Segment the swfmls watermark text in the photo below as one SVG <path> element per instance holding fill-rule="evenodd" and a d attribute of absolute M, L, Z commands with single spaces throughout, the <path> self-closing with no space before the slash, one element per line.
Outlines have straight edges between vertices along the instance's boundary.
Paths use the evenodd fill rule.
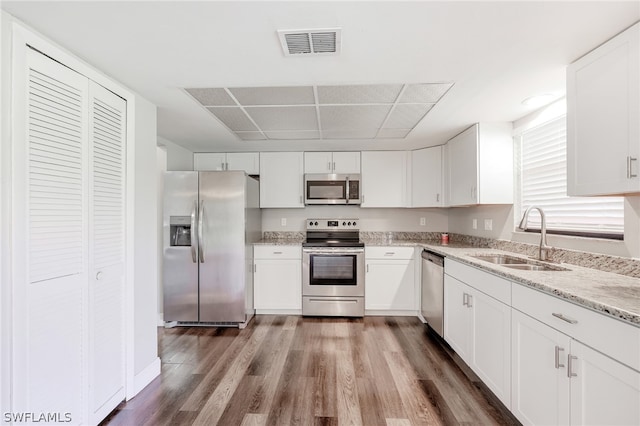
<path fill-rule="evenodd" d="M 70 423 L 72 419 L 71 413 L 67 412 L 25 412 L 7 412 L 3 413 L 3 422 L 12 423 Z"/>

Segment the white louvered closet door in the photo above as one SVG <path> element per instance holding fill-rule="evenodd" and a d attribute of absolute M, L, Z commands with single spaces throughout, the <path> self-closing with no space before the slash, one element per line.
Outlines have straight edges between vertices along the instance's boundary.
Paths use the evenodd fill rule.
<path fill-rule="evenodd" d="M 83 349 L 86 345 L 85 332 L 88 246 L 87 139 L 88 122 L 87 107 L 88 79 L 83 76 L 31 49 L 26 50 L 26 76 L 14 87 L 20 100 L 16 113 L 24 127 L 15 128 L 16 134 L 24 136 L 24 142 L 14 144 L 15 174 L 14 246 L 15 250 L 13 337 L 13 386 L 14 410 L 36 413 L 69 413 L 73 425 L 83 421 L 86 359 Z"/>
<path fill-rule="evenodd" d="M 89 95 L 89 155 L 89 199 L 90 203 L 89 248 L 89 385 L 90 423 L 98 423 L 125 398 L 124 337 L 124 313 L 125 175 L 126 101 L 97 84 L 90 82 Z"/>

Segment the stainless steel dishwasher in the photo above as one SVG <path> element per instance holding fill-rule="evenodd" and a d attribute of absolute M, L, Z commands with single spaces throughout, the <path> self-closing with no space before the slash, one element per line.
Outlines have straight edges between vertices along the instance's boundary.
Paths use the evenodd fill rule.
<path fill-rule="evenodd" d="M 422 255 L 421 295 L 421 311 L 422 315 L 432 329 L 443 338 L 443 320 L 444 266 L 444 257 L 429 250 L 423 250 Z"/>

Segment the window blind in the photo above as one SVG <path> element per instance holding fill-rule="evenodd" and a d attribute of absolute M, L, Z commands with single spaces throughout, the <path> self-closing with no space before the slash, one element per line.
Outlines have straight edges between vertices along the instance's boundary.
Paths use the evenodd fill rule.
<path fill-rule="evenodd" d="M 515 220 L 519 221 L 527 207 L 534 205 L 540 207 L 545 211 L 547 222 L 547 229 L 577 233 L 624 234 L 624 202 L 622 197 L 567 197 L 566 148 L 566 114 L 525 131 L 521 134 L 521 185 L 520 216 Z M 540 218 L 536 211 L 532 211 L 528 226 L 534 228 L 540 228 Z"/>

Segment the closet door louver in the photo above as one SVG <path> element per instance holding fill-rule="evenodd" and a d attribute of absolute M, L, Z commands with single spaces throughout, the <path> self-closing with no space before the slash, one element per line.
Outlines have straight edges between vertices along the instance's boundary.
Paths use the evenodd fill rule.
<path fill-rule="evenodd" d="M 16 254 L 24 263 L 26 274 L 15 286 L 15 298 L 24 309 L 15 315 L 25 323 L 16 324 L 15 335 L 19 342 L 14 349 L 15 372 L 14 377 L 16 406 L 35 413 L 68 412 L 74 424 L 82 421 L 82 393 L 86 377 L 82 374 L 85 363 L 83 345 L 87 273 L 87 142 L 87 102 L 88 82 L 87 78 L 28 48 L 27 59 L 26 104 L 22 106 L 26 120 L 26 147 L 16 147 L 18 158 L 23 159 L 26 172 L 17 182 L 27 190 L 17 210 L 27 230 L 15 229 L 20 235 L 24 235 L 25 254 Z M 23 165 L 15 164 L 20 174 Z"/>
<path fill-rule="evenodd" d="M 90 384 L 91 423 L 98 423 L 124 399 L 124 325 L 123 321 L 125 218 L 124 188 L 125 180 L 126 101 L 95 83 L 91 83 L 89 92 L 90 106 L 89 132 L 90 138 L 90 239 L 89 310 Z"/>

